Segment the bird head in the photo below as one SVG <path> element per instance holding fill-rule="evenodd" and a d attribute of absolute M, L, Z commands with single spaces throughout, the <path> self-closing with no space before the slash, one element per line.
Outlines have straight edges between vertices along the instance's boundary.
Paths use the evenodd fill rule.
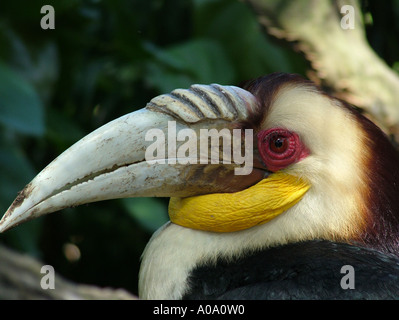
<path fill-rule="evenodd" d="M 179 89 L 151 100 L 145 108 L 112 121 L 83 138 L 63 153 L 38 174 L 19 194 L 0 222 L 0 231 L 4 231 L 24 221 L 68 207 L 101 200 L 129 197 L 171 197 L 169 213 L 172 224 L 209 233 L 228 234 L 256 230 L 252 246 L 259 247 L 311 239 L 323 239 L 365 244 L 389 252 L 397 252 L 399 229 L 399 157 L 386 135 L 375 125 L 350 106 L 326 94 L 310 82 L 297 75 L 276 73 L 248 82 L 243 88 L 215 85 L 194 85 L 188 90 Z"/>
<path fill-rule="evenodd" d="M 399 219 L 399 203 L 396 199 L 399 179 L 399 159 L 397 151 L 384 133 L 373 123 L 361 114 L 353 107 L 340 100 L 333 98 L 312 83 L 296 75 L 278 73 L 257 79 L 247 84 L 244 88 L 255 96 L 260 107 L 243 123 L 243 127 L 253 127 L 258 136 L 258 147 L 263 163 L 274 172 L 283 172 L 304 179 L 310 187 L 303 199 L 280 216 L 274 226 L 280 230 L 281 237 L 291 241 L 318 238 L 366 245 L 388 252 L 398 253 Z M 280 160 L 281 165 L 274 166 L 272 148 L 269 132 L 273 133 L 280 130 L 288 131 L 296 151 L 291 153 L 292 158 Z M 266 136 L 266 142 L 261 139 Z M 293 134 L 298 138 L 292 139 Z M 299 158 L 294 156 L 299 153 Z"/>

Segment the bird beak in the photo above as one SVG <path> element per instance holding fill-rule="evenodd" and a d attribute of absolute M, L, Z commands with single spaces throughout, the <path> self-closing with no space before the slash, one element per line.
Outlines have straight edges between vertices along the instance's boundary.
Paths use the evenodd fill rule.
<path fill-rule="evenodd" d="M 169 94 L 156 97 L 143 109 L 126 115 L 106 124 L 83 138 L 68 149 L 46 167 L 21 191 L 0 222 L 0 233 L 23 222 L 64 208 L 102 200 L 131 197 L 187 197 L 200 194 L 235 192 L 253 185 L 264 178 L 266 172 L 257 161 L 256 150 L 253 158 L 253 141 L 246 137 L 240 128 L 238 136 L 233 134 L 238 123 L 246 119 L 249 112 L 256 107 L 256 100 L 250 93 L 237 87 L 213 85 L 195 85 L 186 90 L 176 90 Z M 209 143 L 212 139 L 211 129 L 215 129 L 219 135 L 216 140 L 221 140 L 220 134 L 233 137 L 231 145 L 240 151 L 234 159 L 234 149 L 229 158 L 221 143 L 216 149 Z M 238 161 L 238 155 L 248 155 L 248 161 Z M 205 143 L 201 136 L 206 128 L 209 135 Z"/>

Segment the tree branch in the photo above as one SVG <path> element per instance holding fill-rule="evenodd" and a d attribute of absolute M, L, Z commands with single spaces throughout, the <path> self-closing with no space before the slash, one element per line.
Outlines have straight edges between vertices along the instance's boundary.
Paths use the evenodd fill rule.
<path fill-rule="evenodd" d="M 43 264 L 29 256 L 20 254 L 10 250 L 3 246 L 0 246 L 0 300 L 10 299 L 48 299 L 77 300 L 81 299 L 100 300 L 118 300 L 137 299 L 137 297 L 122 289 L 101 288 L 89 285 L 76 284 L 66 280 L 56 273 L 54 289 L 43 289 L 40 284 L 45 274 L 40 273 Z"/>

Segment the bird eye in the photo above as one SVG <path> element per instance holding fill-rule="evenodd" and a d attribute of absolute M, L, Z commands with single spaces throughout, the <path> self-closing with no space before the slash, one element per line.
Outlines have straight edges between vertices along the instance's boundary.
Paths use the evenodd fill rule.
<path fill-rule="evenodd" d="M 258 146 L 261 157 L 268 169 L 272 171 L 277 171 L 306 157 L 309 153 L 296 133 L 282 128 L 273 128 L 268 130 L 264 130 L 258 133 Z"/>
<path fill-rule="evenodd" d="M 273 151 L 275 153 L 282 153 L 286 151 L 289 145 L 289 141 L 286 137 L 282 136 L 277 136 L 270 140 L 270 146 L 269 146 L 272 152 Z"/>

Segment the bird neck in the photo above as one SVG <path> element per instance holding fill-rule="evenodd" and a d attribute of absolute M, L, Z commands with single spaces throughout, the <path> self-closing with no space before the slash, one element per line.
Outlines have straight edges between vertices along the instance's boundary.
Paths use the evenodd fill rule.
<path fill-rule="evenodd" d="M 143 299 L 180 299 L 186 292 L 188 288 L 187 278 L 192 270 L 199 265 L 216 263 L 218 258 L 231 259 L 260 248 L 265 247 L 265 243 L 271 244 L 274 242 L 273 237 L 267 240 L 264 239 L 267 233 L 263 228 L 267 228 L 267 224 L 236 232 L 228 233 L 220 233 L 195 230 L 187 228 L 168 222 L 155 233 L 148 244 L 143 254 L 142 262 L 139 277 L 139 296 Z"/>

